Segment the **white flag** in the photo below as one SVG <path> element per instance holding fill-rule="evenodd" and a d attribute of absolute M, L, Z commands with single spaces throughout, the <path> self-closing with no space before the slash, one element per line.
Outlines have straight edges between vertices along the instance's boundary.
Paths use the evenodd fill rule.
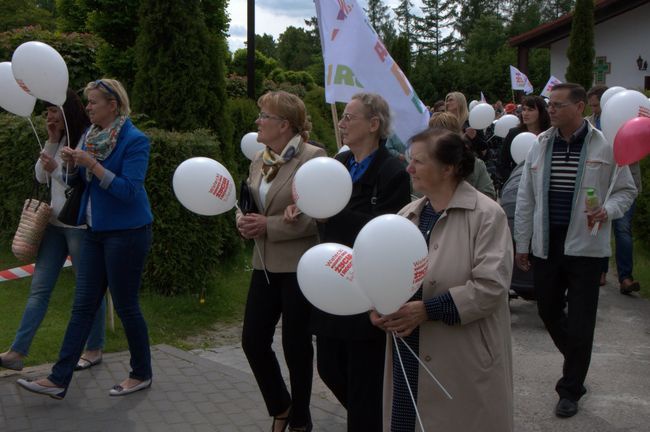
<path fill-rule="evenodd" d="M 482 91 L 480 93 L 480 101 L 483 102 L 487 103 L 486 99 Z"/>
<path fill-rule="evenodd" d="M 533 92 L 533 87 L 528 78 L 528 77 L 516 68 L 510 65 L 511 85 L 512 90 L 524 90 L 525 94 L 529 94 Z"/>
<path fill-rule="evenodd" d="M 379 93 L 387 102 L 390 108 L 394 133 L 405 143 L 413 135 L 427 128 L 429 117 L 429 113 L 398 65 L 392 58 L 369 22 L 363 10 L 355 0 L 315 0 L 325 68 L 325 98 L 328 103 L 349 102 L 354 93 L 363 92 Z"/>
<path fill-rule="evenodd" d="M 551 76 L 549 80 L 545 86 L 543 91 L 540 96 L 546 97 L 550 97 L 550 93 L 553 87 L 557 84 L 563 83 L 559 79 L 553 76 Z"/>

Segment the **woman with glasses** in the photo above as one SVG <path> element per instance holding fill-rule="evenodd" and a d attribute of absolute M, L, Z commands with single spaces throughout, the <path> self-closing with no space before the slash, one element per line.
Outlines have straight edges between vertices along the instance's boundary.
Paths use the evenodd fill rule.
<path fill-rule="evenodd" d="M 151 359 L 147 326 L 139 306 L 139 292 L 144 265 L 151 243 L 151 224 L 153 219 L 144 185 L 149 160 L 150 140 L 135 127 L 129 118 L 130 109 L 128 96 L 120 82 L 110 79 L 102 79 L 88 84 L 84 91 L 88 101 L 86 108 L 92 124 L 84 134 L 80 145 L 76 148 L 65 147 L 60 153 L 72 182 L 81 181 L 86 183 L 77 222 L 88 226 L 78 267 L 77 284 L 72 314 L 58 358 L 49 377 L 33 381 L 21 379 L 17 383 L 29 391 L 60 399 L 65 396 L 91 327 L 94 316 L 102 301 L 108 283 L 117 313 L 123 324 L 131 355 L 129 376 L 109 391 L 109 396 L 123 396 L 149 387 L 152 382 Z"/>
<path fill-rule="evenodd" d="M 59 221 L 58 216 L 66 200 L 65 191 L 67 187 L 60 152 L 67 144 L 67 138 L 63 113 L 59 107 L 46 103 L 46 119 L 48 139 L 35 166 L 36 179 L 41 183 L 50 185 L 52 214 L 39 248 L 29 294 L 21 322 L 9 351 L 0 355 L 0 367 L 16 370 L 22 370 L 33 339 L 45 316 L 51 295 L 67 256 L 71 256 L 73 267 L 76 274 L 81 253 L 81 248 L 86 231 L 85 226 L 70 226 Z M 76 369 L 85 369 L 101 362 L 102 350 L 104 346 L 105 320 L 105 303 L 103 300 L 94 320 L 87 344 L 87 348 Z M 63 108 L 68 125 L 71 148 L 76 148 L 80 138 L 90 122 L 80 98 L 69 88 Z"/>
<path fill-rule="evenodd" d="M 550 118 L 547 109 L 547 105 L 543 97 L 530 95 L 524 98 L 522 105 L 521 122 L 517 127 L 510 129 L 504 140 L 499 159 L 499 178 L 504 182 L 508 179 L 512 171 L 516 165 L 511 155 L 511 148 L 512 142 L 516 136 L 523 132 L 530 132 L 537 135 L 547 130 L 550 126 Z"/>
<path fill-rule="evenodd" d="M 258 141 L 266 145 L 265 150 L 258 153 L 250 165 L 247 182 L 257 211 L 245 214 L 237 212 L 237 228 L 242 238 L 255 240 L 256 248 L 253 257 L 253 271 L 245 311 L 242 339 L 242 346 L 263 396 L 268 412 L 273 418 L 271 431 L 284 431 L 288 426 L 291 431 L 308 431 L 312 429 L 310 409 L 313 367 L 313 348 L 309 326 L 310 305 L 299 289 L 296 272 L 301 255 L 318 242 L 316 223 L 312 218 L 295 210 L 293 223 L 286 222 L 283 217 L 286 209 L 293 204 L 292 187 L 294 177 L 298 169 L 309 160 L 326 154 L 324 150 L 306 142 L 311 129 L 304 103 L 295 95 L 282 91 L 273 91 L 259 97 L 258 104 L 261 111 L 256 122 L 258 129 Z M 288 391 L 272 346 L 275 327 L 282 316 L 282 340 L 284 355 L 289 371 L 291 392 Z"/>
<path fill-rule="evenodd" d="M 336 215 L 319 224 L 321 241 L 339 243 L 352 247 L 359 232 L 367 222 L 377 216 L 388 213 L 395 213 L 410 201 L 410 179 L 401 161 L 390 154 L 384 143 L 391 133 L 390 112 L 387 102 L 378 94 L 360 93 L 353 96 L 347 105 L 338 126 L 340 130 L 342 142 L 351 149 L 335 156 L 349 171 L 353 182 L 351 198 L 345 208 Z M 370 432 L 382 430 L 382 388 L 384 368 L 385 334 L 371 324 L 367 313 L 350 316 L 336 316 L 314 309 L 312 320 L 313 329 L 317 337 L 317 365 L 320 376 L 341 403 L 347 410 L 347 431 L 361 431 Z"/>

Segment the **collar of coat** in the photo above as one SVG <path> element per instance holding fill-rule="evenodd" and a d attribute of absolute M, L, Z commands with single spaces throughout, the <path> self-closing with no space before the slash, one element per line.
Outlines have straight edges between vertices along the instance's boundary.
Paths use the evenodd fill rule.
<path fill-rule="evenodd" d="M 475 188 L 465 181 L 461 181 L 457 187 L 449 203 L 442 216 L 443 217 L 448 213 L 450 209 L 455 209 L 474 210 L 477 204 L 478 192 Z M 401 213 L 403 215 L 408 219 L 412 221 L 418 220 L 421 213 L 428 200 L 428 197 L 423 197 L 408 205 Z"/>

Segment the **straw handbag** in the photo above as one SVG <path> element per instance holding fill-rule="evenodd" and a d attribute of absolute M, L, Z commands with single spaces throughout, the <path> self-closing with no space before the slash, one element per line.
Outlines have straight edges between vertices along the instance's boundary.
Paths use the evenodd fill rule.
<path fill-rule="evenodd" d="M 52 210 L 48 203 L 38 198 L 29 198 L 25 201 L 17 230 L 12 241 L 12 251 L 15 257 L 22 261 L 28 261 L 33 260 L 36 256 L 46 227 L 49 222 Z"/>

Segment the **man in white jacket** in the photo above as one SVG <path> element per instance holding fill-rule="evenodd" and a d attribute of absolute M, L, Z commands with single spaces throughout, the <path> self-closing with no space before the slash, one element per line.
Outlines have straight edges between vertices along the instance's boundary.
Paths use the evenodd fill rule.
<path fill-rule="evenodd" d="M 610 244 L 611 220 L 622 217 L 638 193 L 628 167 L 622 167 L 616 177 L 612 146 L 600 132 L 583 119 L 583 112 L 587 101 L 585 89 L 576 84 L 557 84 L 552 90 L 548 106 L 552 127 L 540 135 L 527 155 L 518 191 L 515 216 L 516 265 L 525 271 L 534 266 L 534 282 L 539 314 L 557 347 L 564 357 L 563 372 L 555 388 L 560 398 L 554 413 L 560 417 L 571 417 L 578 412 L 578 401 L 586 391 L 584 383 L 590 363 L 598 300 L 601 259 L 611 255 Z M 587 212 L 586 203 L 586 190 L 593 187 L 601 201 L 598 208 Z M 595 223 L 601 224 L 596 236 L 590 234 Z M 612 193 L 606 202 L 602 202 L 613 181 Z"/>

